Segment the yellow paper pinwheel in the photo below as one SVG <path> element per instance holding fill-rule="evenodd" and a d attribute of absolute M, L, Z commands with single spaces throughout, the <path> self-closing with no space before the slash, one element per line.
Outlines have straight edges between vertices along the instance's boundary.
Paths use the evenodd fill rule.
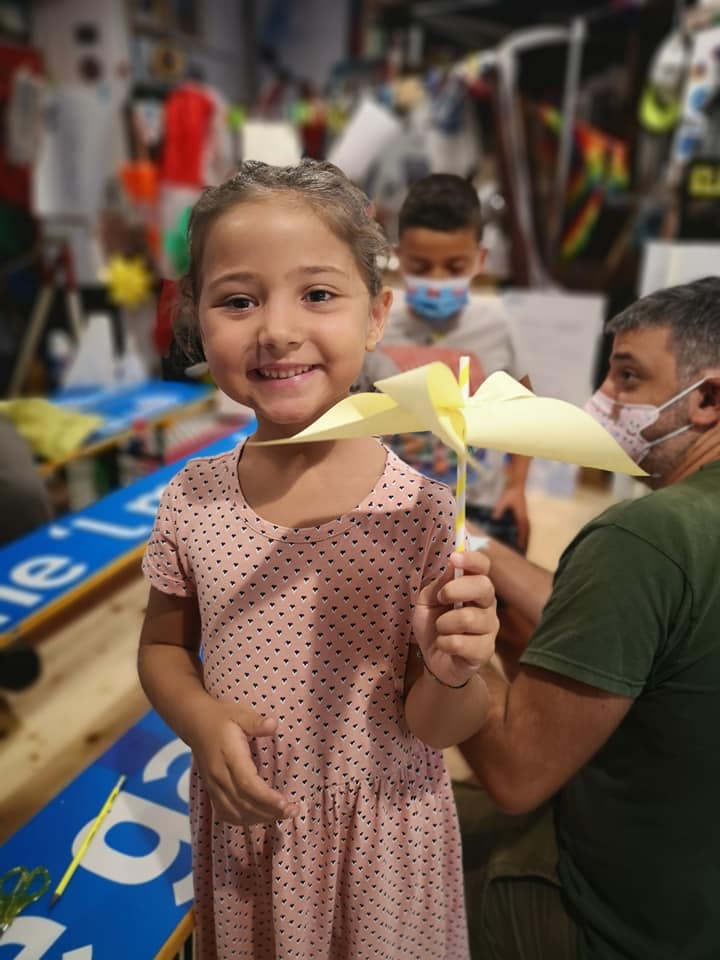
<path fill-rule="evenodd" d="M 491 374 L 471 397 L 465 397 L 454 375 L 444 363 L 435 362 L 376 382 L 378 393 L 360 393 L 342 400 L 308 427 L 292 437 L 268 442 L 274 444 L 291 443 L 415 432 L 432 432 L 458 455 L 459 460 L 472 460 L 467 450 L 468 445 L 640 476 L 647 475 L 627 455 L 605 429 L 583 410 L 567 402 L 552 398 L 538 397 L 503 371 Z"/>
<path fill-rule="evenodd" d="M 583 466 L 636 475 L 647 475 L 627 455 L 606 430 L 584 411 L 572 404 L 557 399 L 538 397 L 503 371 L 489 376 L 472 396 L 468 395 L 469 357 L 461 357 L 458 381 L 445 363 L 434 362 L 376 382 L 379 393 L 360 393 L 342 400 L 309 426 L 292 437 L 265 442 L 269 445 L 430 431 L 457 454 L 455 550 L 464 550 L 466 541 L 466 470 L 468 461 L 482 470 L 468 451 L 468 445 L 497 450 L 503 452 L 557 460 Z"/>

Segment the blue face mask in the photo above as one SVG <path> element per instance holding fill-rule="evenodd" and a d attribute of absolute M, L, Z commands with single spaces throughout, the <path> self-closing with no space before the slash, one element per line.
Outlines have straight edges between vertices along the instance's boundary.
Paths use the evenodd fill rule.
<path fill-rule="evenodd" d="M 442 324 L 455 315 L 468 303 L 471 277 L 460 277 L 447 280 L 435 281 L 421 277 L 405 276 L 406 289 L 405 296 L 408 307 L 425 321 L 432 324 Z"/>

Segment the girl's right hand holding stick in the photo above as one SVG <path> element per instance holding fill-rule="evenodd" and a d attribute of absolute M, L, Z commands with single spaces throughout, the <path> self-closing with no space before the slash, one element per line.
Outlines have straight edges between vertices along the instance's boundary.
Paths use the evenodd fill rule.
<path fill-rule="evenodd" d="M 483 551 L 455 551 L 451 558 L 452 566 L 440 577 L 423 588 L 416 603 L 413 618 L 413 630 L 425 664 L 435 678 L 446 686 L 460 688 L 489 661 L 493 653 L 498 624 L 494 587 L 489 577 L 490 561 Z M 462 570 L 464 576 L 456 577 L 456 570 Z"/>
<path fill-rule="evenodd" d="M 487 687 L 480 671 L 491 661 L 498 629 L 494 589 L 488 576 L 490 565 L 488 556 L 480 551 L 454 552 L 451 564 L 444 574 L 425 586 L 419 594 L 413 615 L 413 632 L 420 658 L 411 655 L 406 677 L 407 694 L 405 708 L 406 721 L 410 730 L 431 747 L 439 749 L 458 744 L 477 732 L 487 718 L 489 702 Z M 463 570 L 463 576 L 456 579 L 454 573 L 458 568 Z"/>

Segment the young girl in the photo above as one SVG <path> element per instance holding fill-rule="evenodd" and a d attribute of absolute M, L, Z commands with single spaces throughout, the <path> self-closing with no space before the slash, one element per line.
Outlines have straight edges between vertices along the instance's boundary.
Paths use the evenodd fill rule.
<path fill-rule="evenodd" d="M 361 370 L 364 355 L 379 343 L 392 294 L 382 286 L 376 260 L 385 243 L 361 193 L 334 166 L 307 161 L 284 169 L 247 161 L 230 181 L 202 194 L 190 221 L 190 265 L 183 285 L 213 377 L 224 391 L 257 412 L 255 437 L 229 454 L 191 461 L 166 488 L 143 565 L 152 587 L 138 656 L 141 681 L 153 705 L 193 750 L 191 805 L 197 926 L 202 960 L 241 958 L 292 960 L 464 960 L 467 956 L 460 845 L 452 795 L 440 748 L 465 739 L 481 726 L 487 711 L 486 689 L 477 671 L 491 655 L 497 624 L 484 555 L 452 555 L 467 575 L 455 580 L 450 559 L 454 504 L 449 490 L 413 471 L 373 438 L 265 447 L 254 442 L 293 436 L 345 396 Z"/>

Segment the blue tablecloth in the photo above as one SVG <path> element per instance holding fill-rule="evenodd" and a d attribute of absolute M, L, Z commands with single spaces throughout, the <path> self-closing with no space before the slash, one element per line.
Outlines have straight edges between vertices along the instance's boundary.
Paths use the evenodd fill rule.
<path fill-rule="evenodd" d="M 23 624 L 38 617 L 63 600 L 71 592 L 87 587 L 103 573 L 129 553 L 142 547 L 149 535 L 164 487 L 185 461 L 194 457 L 215 454 L 231 448 L 254 429 L 254 419 L 241 429 L 106 496 L 85 508 L 46 525 L 0 549 L 0 637 L 23 632 Z"/>
<path fill-rule="evenodd" d="M 45 866 L 51 874 L 51 887 L 41 899 L 24 910 L 0 939 L 0 960 L 151 960 L 166 942 L 190 908 L 192 901 L 190 838 L 188 816 L 189 750 L 152 711 L 46 806 L 37 816 L 0 848 L 0 875 L 13 866 Z M 60 900 L 50 909 L 51 895 L 90 826 L 122 772 L 128 777 Z"/>
<path fill-rule="evenodd" d="M 104 418 L 104 424 L 88 438 L 88 443 L 101 441 L 125 432 L 139 422 L 156 418 L 170 411 L 193 403 L 213 393 L 215 389 L 210 384 L 154 380 L 150 380 L 140 383 L 109 388 L 101 387 L 85 387 L 71 388 L 59 391 L 50 397 L 53 403 Z"/>

